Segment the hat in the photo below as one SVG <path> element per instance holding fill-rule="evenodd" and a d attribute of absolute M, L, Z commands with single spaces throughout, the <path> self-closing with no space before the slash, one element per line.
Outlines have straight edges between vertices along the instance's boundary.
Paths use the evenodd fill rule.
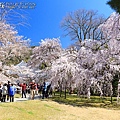
<path fill-rule="evenodd" d="M 32 80 L 32 82 L 35 82 L 35 80 Z"/>

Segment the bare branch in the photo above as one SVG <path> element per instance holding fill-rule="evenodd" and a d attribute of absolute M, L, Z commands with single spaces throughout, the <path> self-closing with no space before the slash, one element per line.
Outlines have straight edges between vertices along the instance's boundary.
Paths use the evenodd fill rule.
<path fill-rule="evenodd" d="M 82 9 L 83 10 L 78 10 L 72 13 L 72 12 L 70 13 L 66 16 L 64 18 L 61 23 L 61 29 L 62 27 L 65 32 L 65 35 L 69 35 L 70 36 L 72 40 L 78 40 L 81 44 L 81 40 L 82 41 L 86 39 L 94 39 L 99 40 L 101 38 L 102 34 L 102 31 L 101 33 L 100 28 L 98 31 L 98 26 L 105 21 L 105 18 L 103 16 L 99 16 L 97 15 L 97 11 L 89 11 Z"/>

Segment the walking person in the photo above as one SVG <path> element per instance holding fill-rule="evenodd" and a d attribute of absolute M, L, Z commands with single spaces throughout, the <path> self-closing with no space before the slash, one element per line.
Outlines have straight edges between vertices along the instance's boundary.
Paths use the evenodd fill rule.
<path fill-rule="evenodd" d="M 3 93 L 2 91 L 3 95 L 3 102 L 6 102 L 6 97 L 8 93 L 7 85 L 6 82 L 3 86 Z"/>
<path fill-rule="evenodd" d="M 9 94 L 10 96 L 10 102 L 14 102 L 14 97 L 16 89 L 15 86 L 14 87 L 12 83 L 10 86 Z"/>
<path fill-rule="evenodd" d="M 35 95 L 36 85 L 34 80 L 33 79 L 31 83 L 30 83 L 31 95 L 31 99 L 34 100 Z"/>
<path fill-rule="evenodd" d="M 40 94 L 39 93 L 40 85 L 38 82 L 36 85 L 36 95 Z"/>

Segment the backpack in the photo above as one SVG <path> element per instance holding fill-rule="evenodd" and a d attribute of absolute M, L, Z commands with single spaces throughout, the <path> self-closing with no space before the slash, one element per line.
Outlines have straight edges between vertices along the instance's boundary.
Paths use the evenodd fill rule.
<path fill-rule="evenodd" d="M 30 89 L 36 89 L 36 84 L 35 83 L 31 83 L 30 85 Z"/>

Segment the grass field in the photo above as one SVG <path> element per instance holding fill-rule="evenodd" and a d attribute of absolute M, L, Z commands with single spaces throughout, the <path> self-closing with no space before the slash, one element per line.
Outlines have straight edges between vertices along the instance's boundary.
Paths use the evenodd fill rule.
<path fill-rule="evenodd" d="M 55 102 L 51 100 L 31 100 L 27 101 L 10 103 L 0 103 L 0 120 L 119 120 L 120 118 L 120 110 L 111 109 L 107 108 L 87 107 L 83 106 L 84 107 L 76 107 L 69 105 L 62 104 Z"/>

